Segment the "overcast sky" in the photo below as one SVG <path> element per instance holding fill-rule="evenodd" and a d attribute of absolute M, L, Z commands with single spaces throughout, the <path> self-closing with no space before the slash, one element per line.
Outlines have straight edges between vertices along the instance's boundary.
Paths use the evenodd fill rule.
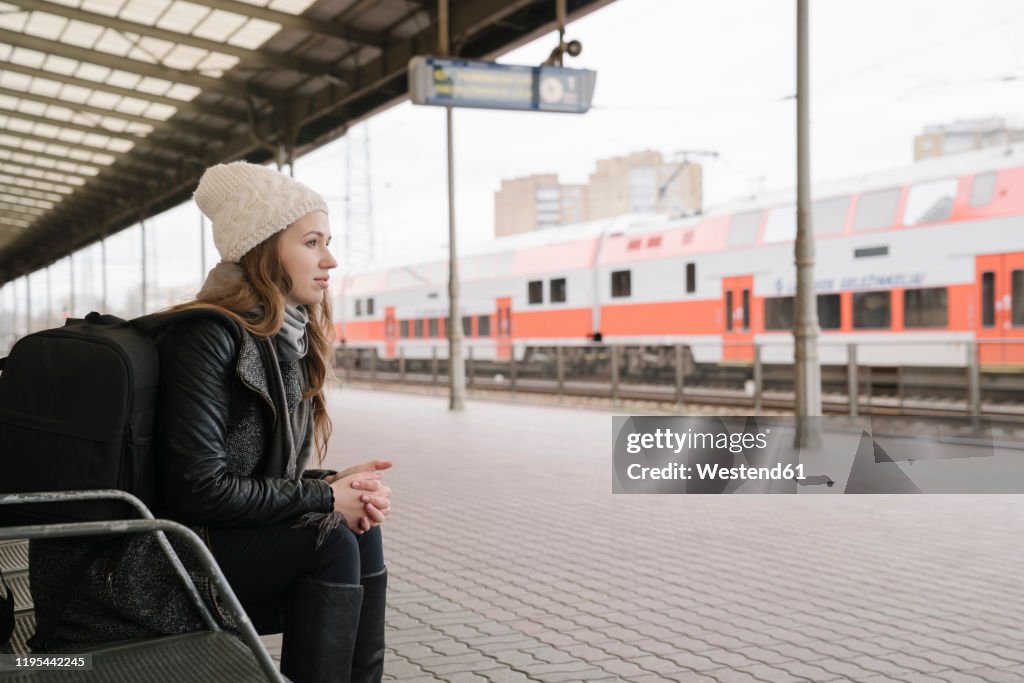
<path fill-rule="evenodd" d="M 795 178 L 795 0 L 620 0 L 568 26 L 567 37 L 583 42 L 583 54 L 566 65 L 598 71 L 593 109 L 585 115 L 455 110 L 456 208 L 460 247 L 471 248 L 493 239 L 493 197 L 502 179 L 538 173 L 557 173 L 563 182 L 585 182 L 597 159 L 644 149 L 657 149 L 669 157 L 678 150 L 715 150 L 721 158 L 705 163 L 705 204 L 714 205 L 755 191 L 793 187 Z M 816 180 L 836 179 L 912 163 L 912 139 L 926 125 L 977 117 L 1000 116 L 1024 126 L 1024 51 L 1019 46 L 1024 27 L 1024 4 L 1010 0 L 818 0 L 810 3 L 812 176 Z M 379 260 L 406 261 L 443 258 L 447 241 L 444 109 L 405 103 L 369 120 L 373 208 Z M 200 279 L 198 213 L 191 202 L 151 221 L 149 278 L 189 288 Z M 332 227 L 339 250 L 344 238 L 345 138 L 298 160 L 295 176 L 331 198 Z M 138 230 L 108 240 L 111 299 L 138 294 Z M 537 65 L 545 59 L 558 38 L 552 33 L 501 58 L 500 62 Z M 70 269 L 62 264 L 50 268 L 54 291 L 70 291 Z M 41 273 L 33 283 L 33 298 L 42 296 Z M 209 243 L 206 262 L 211 266 L 217 256 Z M 88 267 L 76 265 L 76 282 Z M 16 296 L 9 291 L 0 304 Z"/>
<path fill-rule="evenodd" d="M 710 206 L 756 190 L 792 187 L 795 181 L 795 0 L 621 0 L 570 25 L 566 36 L 582 41 L 583 55 L 567 59 L 567 65 L 598 71 L 594 107 L 585 115 L 455 110 L 457 217 L 460 245 L 471 246 L 493 238 L 493 197 L 502 179 L 552 171 L 568 182 L 585 182 L 597 159 L 650 148 L 670 156 L 678 150 L 715 150 L 721 160 L 706 162 L 706 200 Z M 1003 116 L 1024 124 L 1024 52 L 1019 43 L 1024 23 L 1024 4 L 1012 1 L 817 0 L 811 3 L 812 173 L 815 180 L 832 179 L 912 163 L 912 139 L 924 126 L 973 117 Z M 403 104 L 369 120 L 375 225 L 388 261 L 443 256 L 447 237 L 443 109 Z M 296 176 L 331 194 L 343 195 L 344 141 L 339 141 L 299 161 Z M 554 33 L 500 58 L 501 62 L 534 65 L 543 61 L 557 40 Z M 332 222 L 336 234 L 344 230 L 342 203 Z"/>

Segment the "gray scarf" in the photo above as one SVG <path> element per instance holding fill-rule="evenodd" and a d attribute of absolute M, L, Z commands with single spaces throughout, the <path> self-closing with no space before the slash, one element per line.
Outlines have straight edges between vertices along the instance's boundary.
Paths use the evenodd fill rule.
<path fill-rule="evenodd" d="M 274 339 L 278 359 L 282 361 L 294 361 L 304 357 L 308 349 L 308 342 L 306 334 L 306 326 L 309 321 L 309 314 L 304 306 L 297 307 L 286 303 L 283 325 Z M 212 268 L 198 294 L 196 299 L 218 299 L 238 287 L 245 277 L 244 272 L 239 264 L 222 261 Z M 257 307 L 251 314 L 259 314 L 263 308 Z"/>

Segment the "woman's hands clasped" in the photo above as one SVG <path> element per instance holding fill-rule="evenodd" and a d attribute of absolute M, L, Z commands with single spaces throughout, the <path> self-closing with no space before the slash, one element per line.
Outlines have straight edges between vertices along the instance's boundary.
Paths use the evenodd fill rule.
<path fill-rule="evenodd" d="M 381 470 L 389 469 L 392 465 L 390 461 L 374 460 L 369 462 L 351 467 L 336 474 L 325 477 L 334 492 L 335 510 L 342 514 L 348 526 L 355 533 L 360 534 L 384 522 L 391 510 L 391 489 L 383 484 Z"/>

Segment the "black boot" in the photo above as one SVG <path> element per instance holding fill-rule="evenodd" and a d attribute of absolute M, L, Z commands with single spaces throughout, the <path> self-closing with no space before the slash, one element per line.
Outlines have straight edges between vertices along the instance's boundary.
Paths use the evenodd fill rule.
<path fill-rule="evenodd" d="M 378 683 L 382 680 L 385 652 L 385 625 L 387 574 L 386 568 L 379 573 L 362 578 L 361 583 L 364 591 L 352 664 L 352 683 Z"/>
<path fill-rule="evenodd" d="M 331 583 L 308 578 L 300 580 L 292 591 L 290 602 L 285 611 L 281 664 L 281 672 L 295 683 L 340 683 L 350 681 L 353 649 L 355 643 L 363 592 L 363 586 Z"/>

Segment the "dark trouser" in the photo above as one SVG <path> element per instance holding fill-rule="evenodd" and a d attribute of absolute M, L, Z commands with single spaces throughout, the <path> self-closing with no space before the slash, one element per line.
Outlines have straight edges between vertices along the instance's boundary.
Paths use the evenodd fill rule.
<path fill-rule="evenodd" d="M 279 633 L 283 630 L 282 617 L 289 591 L 299 579 L 308 578 L 339 584 L 359 585 L 362 578 L 385 570 L 380 526 L 358 536 L 343 526 L 331 532 L 319 548 L 315 546 L 317 529 L 310 527 L 293 528 L 293 521 L 264 527 L 209 529 L 212 552 L 231 586 L 260 634 Z"/>

